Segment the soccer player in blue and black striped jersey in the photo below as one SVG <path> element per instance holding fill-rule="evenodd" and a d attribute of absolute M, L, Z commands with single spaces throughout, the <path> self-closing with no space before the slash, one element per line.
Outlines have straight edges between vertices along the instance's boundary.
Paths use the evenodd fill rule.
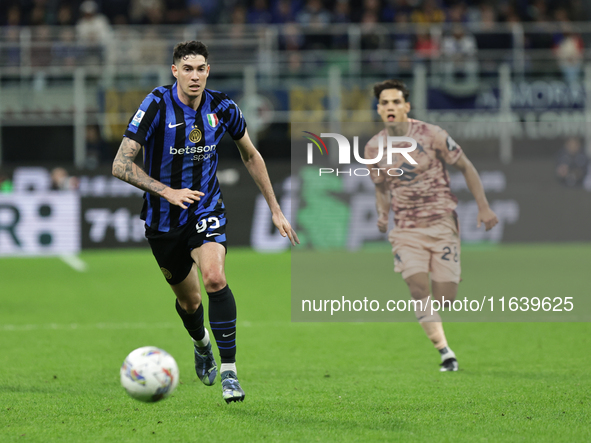
<path fill-rule="evenodd" d="M 209 299 L 209 322 L 220 353 L 223 397 L 227 402 L 242 401 L 245 395 L 237 379 L 236 360 L 236 307 L 234 297 L 226 281 L 224 266 L 226 250 L 225 207 L 216 174 L 218 159 L 217 147 L 226 132 L 234 139 L 246 167 L 266 199 L 272 214 L 273 222 L 282 235 L 288 237 L 293 245 L 299 242 L 297 235 L 282 212 L 274 194 L 263 159 L 250 140 L 243 115 L 237 105 L 223 93 L 205 88 L 210 69 L 207 48 L 202 42 L 191 41 L 177 44 L 173 53 L 172 73 L 177 80 L 175 84 L 156 88 L 146 97 L 130 121 L 113 164 L 113 175 L 145 191 L 141 217 L 146 221 L 146 236 L 160 268 L 176 296 L 176 309 L 193 341 L 196 373 L 205 385 L 213 386 L 218 372 L 207 330 L 204 326 L 204 313 L 197 268 L 200 270 Z M 143 146 L 144 168 L 139 167 L 133 162 Z"/>

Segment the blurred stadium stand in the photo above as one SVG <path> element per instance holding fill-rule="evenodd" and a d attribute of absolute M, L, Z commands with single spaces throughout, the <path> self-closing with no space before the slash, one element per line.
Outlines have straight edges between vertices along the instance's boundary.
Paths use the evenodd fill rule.
<path fill-rule="evenodd" d="M 226 91 L 243 106 L 254 135 L 265 157 L 288 158 L 289 146 L 284 143 L 288 121 L 374 120 L 371 83 L 392 76 L 406 79 L 413 90 L 412 101 L 416 116 L 426 117 L 425 111 L 437 111 L 434 119 L 444 118 L 461 120 L 475 110 L 508 114 L 516 111 L 521 119 L 546 109 L 582 113 L 585 108 L 586 62 L 591 59 L 591 22 L 579 21 L 590 16 L 587 2 L 518 1 L 495 4 L 486 2 L 388 1 L 231 1 L 207 2 L 198 0 L 100 1 L 3 0 L 0 9 L 0 124 L 3 130 L 0 161 L 8 164 L 31 160 L 75 162 L 81 168 L 109 162 L 118 146 L 124 125 L 143 95 L 157 85 L 172 82 L 169 68 L 173 45 L 182 40 L 199 39 L 209 44 L 213 71 L 208 86 Z M 38 139 L 41 133 L 48 144 L 36 156 L 17 148 L 18 140 Z M 98 130 L 98 136 L 87 141 L 89 133 Z"/>

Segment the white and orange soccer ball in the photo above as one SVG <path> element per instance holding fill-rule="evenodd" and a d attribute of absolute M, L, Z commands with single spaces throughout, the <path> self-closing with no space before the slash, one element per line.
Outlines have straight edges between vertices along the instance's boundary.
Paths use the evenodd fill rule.
<path fill-rule="evenodd" d="M 120 377 L 122 385 L 130 396 L 138 400 L 145 402 L 156 402 L 169 396 L 175 389 L 179 381 L 179 372 L 177 364 L 173 357 L 165 351 L 156 347 L 150 346 L 146 346 L 134 350 L 127 356 L 120 370 Z"/>

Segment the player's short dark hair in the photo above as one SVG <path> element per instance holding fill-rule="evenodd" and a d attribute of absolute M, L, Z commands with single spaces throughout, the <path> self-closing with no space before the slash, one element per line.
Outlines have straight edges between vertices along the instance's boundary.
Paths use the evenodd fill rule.
<path fill-rule="evenodd" d="M 409 100 L 410 92 L 408 88 L 405 83 L 400 80 L 396 79 L 392 79 L 377 83 L 376 83 L 373 88 L 374 93 L 376 98 L 378 99 L 382 91 L 388 89 L 396 89 L 401 91 L 406 102 L 410 101 Z"/>
<path fill-rule="evenodd" d="M 186 41 L 177 44 L 174 48 L 173 53 L 173 64 L 177 64 L 181 60 L 190 55 L 202 55 L 205 59 L 206 63 L 209 55 L 207 47 L 204 43 L 197 41 Z"/>

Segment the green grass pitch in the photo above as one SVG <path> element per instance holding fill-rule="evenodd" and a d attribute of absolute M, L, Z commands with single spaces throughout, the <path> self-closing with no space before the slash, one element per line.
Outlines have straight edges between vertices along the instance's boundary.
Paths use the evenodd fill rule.
<path fill-rule="evenodd" d="M 457 354 L 462 370 L 457 373 L 437 373 L 439 358 L 417 323 L 291 323 L 290 318 L 290 254 L 258 254 L 249 250 L 231 249 L 227 258 L 227 276 L 238 302 L 238 370 L 247 397 L 244 403 L 226 405 L 222 400 L 219 381 L 211 388 L 201 384 L 194 373 L 191 342 L 175 312 L 173 296 L 148 250 L 87 252 L 81 254 L 89 270 L 80 274 L 57 258 L 0 259 L 0 441 L 83 442 L 321 441 L 546 442 L 591 441 L 591 326 L 587 323 L 449 323 L 445 326 L 448 339 Z M 531 296 L 561 271 L 586 282 L 591 246 L 534 245 L 463 251 L 465 281 L 459 292 L 484 290 L 493 277 L 501 280 L 516 293 Z M 119 368 L 127 352 L 144 345 L 156 345 L 169 351 L 179 363 L 181 382 L 173 396 L 157 404 L 144 404 L 129 398 L 119 384 Z M 541 257 L 552 258 L 553 269 L 536 269 L 530 264 Z M 577 292 L 589 286 L 575 283 L 572 287 Z M 401 286 L 400 276 L 392 275 L 392 281 Z M 529 278 L 523 278 L 522 267 L 527 266 Z M 561 295 L 569 295 L 569 284 Z"/>

